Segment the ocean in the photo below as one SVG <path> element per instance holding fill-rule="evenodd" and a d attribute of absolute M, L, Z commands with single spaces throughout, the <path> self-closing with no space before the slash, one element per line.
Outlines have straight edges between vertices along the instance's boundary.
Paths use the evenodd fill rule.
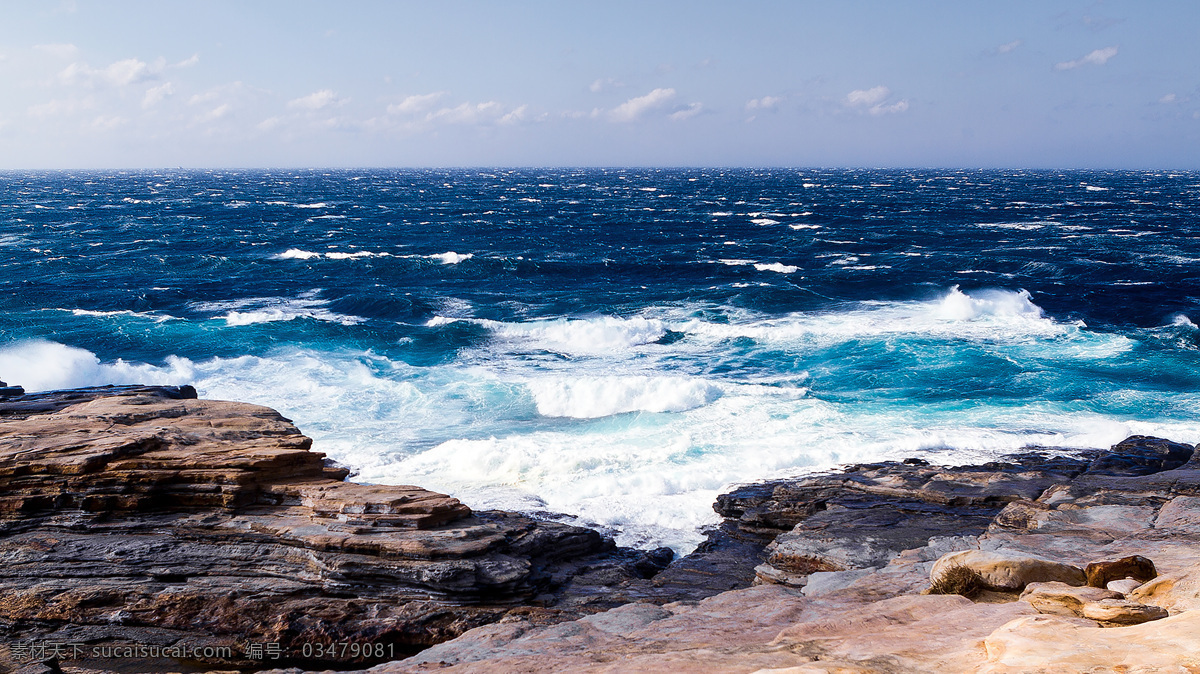
<path fill-rule="evenodd" d="M 194 384 L 202 397 L 267 404 L 291 419 L 358 482 L 417 485 L 451 494 L 474 508 L 504 508 L 602 528 L 626 545 L 691 550 L 718 518 L 711 508 L 715 496 L 735 484 L 826 469 L 840 464 L 917 456 L 936 462 L 983 461 L 1028 446 L 1062 449 L 1105 447 L 1133 433 L 1200 443 L 1200 198 L 1200 174 L 1193 172 L 743 169 L 367 169 L 0 172 L 0 379 L 32 391 L 113 383 Z"/>

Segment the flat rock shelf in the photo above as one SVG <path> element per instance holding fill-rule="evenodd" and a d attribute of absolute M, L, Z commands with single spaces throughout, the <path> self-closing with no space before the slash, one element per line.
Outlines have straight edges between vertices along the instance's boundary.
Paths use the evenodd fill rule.
<path fill-rule="evenodd" d="M 192 388 L 125 386 L 13 395 L 0 400 L 0 562 L 0 673 L 369 670 L 373 672 L 771 672 L 1089 672 L 1141 667 L 1148 671 L 1193 671 L 1200 667 L 1200 457 L 1191 445 L 1136 435 L 1107 450 L 1031 451 L 979 466 L 942 467 L 918 460 L 850 466 L 840 471 L 738 487 L 716 500 L 723 522 L 693 554 L 673 560 L 670 551 L 621 549 L 596 531 L 503 511 L 474 512 L 454 498 L 415 487 L 350 484 L 292 423 L 271 409 L 242 403 L 198 400 Z"/>

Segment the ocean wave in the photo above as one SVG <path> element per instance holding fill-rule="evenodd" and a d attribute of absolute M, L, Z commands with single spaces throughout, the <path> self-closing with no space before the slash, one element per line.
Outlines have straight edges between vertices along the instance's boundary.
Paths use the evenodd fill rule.
<path fill-rule="evenodd" d="M 275 256 L 278 259 L 300 259 L 304 260 L 322 257 L 322 254 L 318 252 L 313 252 L 295 248 L 291 248 Z"/>
<path fill-rule="evenodd" d="M 196 373 L 190 360 L 170 355 L 163 366 L 117 360 L 105 363 L 93 353 L 84 349 L 44 340 L 31 340 L 0 347 L 0 370 L 8 382 L 18 384 L 30 392 L 112 384 L 136 384 L 147 383 L 177 385 L 188 383 L 194 379 Z"/>
<path fill-rule="evenodd" d="M 316 291 L 311 291 L 294 298 L 284 297 L 255 297 L 232 300 L 189 303 L 189 307 L 195 311 L 218 314 L 211 318 L 225 321 L 227 326 L 234 327 L 273 322 L 306 319 L 337 323 L 346 326 L 364 323 L 366 319 L 356 316 L 336 313 L 324 308 L 329 302 L 316 297 Z"/>
<path fill-rule="evenodd" d="M 429 255 L 425 256 L 426 258 L 440 261 L 443 264 L 457 264 L 465 260 L 472 258 L 473 254 L 469 253 L 465 254 L 459 254 L 453 251 L 449 251 L 444 253 Z"/>
<path fill-rule="evenodd" d="M 203 397 L 246 401 L 277 408 L 314 440 L 314 449 L 355 468 L 357 481 L 416 484 L 455 495 L 473 508 L 506 507 L 563 512 L 615 530 L 622 545 L 669 545 L 684 553 L 702 540 L 701 529 L 718 521 L 710 506 L 716 495 L 733 484 L 831 468 L 839 464 L 921 456 L 946 462 L 987 460 L 1032 445 L 1063 448 L 1107 446 L 1130 434 L 1161 435 L 1187 442 L 1200 441 L 1200 425 L 1194 414 L 1144 420 L 1128 411 L 1156 409 L 1161 392 L 1126 390 L 1111 406 L 1120 414 L 1100 415 L 1074 399 L 1062 402 L 1033 399 L 1016 408 L 1006 402 L 936 405 L 900 400 L 885 404 L 875 400 L 834 402 L 766 375 L 750 384 L 668 373 L 636 373 L 637 361 L 620 352 L 609 353 L 600 372 L 546 370 L 537 364 L 508 368 L 502 362 L 416 367 L 368 352 L 287 348 L 261 355 L 194 361 L 173 356 L 158 364 L 102 360 L 89 351 L 53 342 L 21 342 L 0 349 L 0 373 L 31 391 L 111 383 L 194 384 Z M 1200 412 L 1200 394 L 1176 395 L 1175 406 Z M 816 380 L 827 380 L 837 372 L 820 372 Z M 939 369 L 929 382 L 946 377 Z"/>
<path fill-rule="evenodd" d="M 798 271 L 799 267 L 791 265 L 785 265 L 781 263 L 771 263 L 765 264 L 757 263 L 753 266 L 760 271 L 772 271 L 785 274 L 790 274 Z"/>
<path fill-rule="evenodd" d="M 582 419 L 590 419 L 637 411 L 652 412 L 682 412 L 710 403 L 721 395 L 721 389 L 708 381 L 692 378 L 661 376 L 608 376 L 598 377 L 545 378 L 527 382 L 540 414 L 549 417 L 568 417 Z"/>
<path fill-rule="evenodd" d="M 129 317 L 149 319 L 159 323 L 171 320 L 181 320 L 176 317 L 171 315 L 146 312 L 139 312 L 128 310 L 117 310 L 107 311 L 76 309 L 60 309 L 60 311 L 68 311 L 76 316 L 86 316 L 100 318 Z"/>
<path fill-rule="evenodd" d="M 500 339 L 519 342 L 524 347 L 533 346 L 552 351 L 571 354 L 593 354 L 624 351 L 639 346 L 653 343 L 663 338 L 667 331 L 666 323 L 661 320 L 640 317 L 624 318 L 605 316 L 596 318 L 544 320 L 519 323 L 510 323 L 479 319 L 464 319 L 486 326 Z"/>

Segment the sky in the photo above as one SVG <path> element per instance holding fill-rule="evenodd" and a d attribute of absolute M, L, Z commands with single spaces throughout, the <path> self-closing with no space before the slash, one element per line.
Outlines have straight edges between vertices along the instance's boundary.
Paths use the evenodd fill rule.
<path fill-rule="evenodd" d="M 0 169 L 215 167 L 695 166 L 1146 168 L 1200 169 L 1200 2 L 1186 1 L 855 1 L 462 1 L 226 2 L 218 0 L 0 2 Z"/>

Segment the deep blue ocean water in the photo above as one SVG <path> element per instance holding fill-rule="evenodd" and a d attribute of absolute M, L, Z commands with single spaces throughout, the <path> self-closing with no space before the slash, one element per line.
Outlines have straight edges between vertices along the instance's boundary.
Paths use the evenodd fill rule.
<path fill-rule="evenodd" d="M 713 521 L 712 498 L 731 484 L 825 468 L 841 463 L 918 455 L 969 461 L 1032 445 L 1067 448 L 1103 447 L 1135 432 L 1200 442 L 1200 273 L 1200 173 L 910 170 L 532 169 L 527 170 L 325 170 L 0 173 L 0 379 L 36 390 L 107 383 L 193 383 L 203 396 L 257 402 L 280 410 L 361 481 L 417 484 L 455 494 L 471 506 L 557 512 L 614 530 L 625 544 L 692 547 Z"/>

